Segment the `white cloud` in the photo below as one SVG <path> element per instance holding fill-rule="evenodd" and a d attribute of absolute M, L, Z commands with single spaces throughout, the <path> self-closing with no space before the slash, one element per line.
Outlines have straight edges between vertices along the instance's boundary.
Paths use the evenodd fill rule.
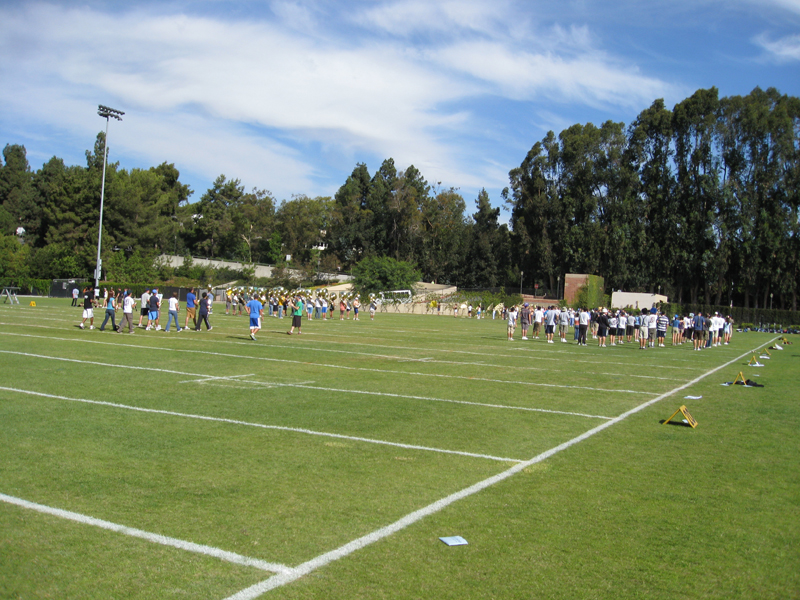
<path fill-rule="evenodd" d="M 800 60 L 800 35 L 790 35 L 777 40 L 770 40 L 766 35 L 762 35 L 755 38 L 755 43 L 763 48 L 780 61 L 796 61 Z"/>
<path fill-rule="evenodd" d="M 634 64 L 601 51 L 588 26 L 537 26 L 532 10 L 511 0 L 405 1 L 372 5 L 360 14 L 358 3 L 345 31 L 312 4 L 280 0 L 269 5 L 273 14 L 259 14 L 248 20 L 172 13 L 169 8 L 108 12 L 66 5 L 28 4 L 12 9 L 0 7 L 1 102 L 22 120 L 48 122 L 53 130 L 71 131 L 77 137 L 93 139 L 100 127 L 92 106 L 100 102 L 127 111 L 124 124 L 113 131 L 110 143 L 123 145 L 134 156 L 147 152 L 155 164 L 169 159 L 182 169 L 205 174 L 212 181 L 220 172 L 285 196 L 302 191 L 315 195 L 324 176 L 314 153 L 394 157 L 398 166 L 413 163 L 429 177 L 464 186 L 502 185 L 507 168 L 499 169 L 479 143 L 465 147 L 457 134 L 461 129 L 476 137 L 476 115 L 463 107 L 489 97 L 527 103 L 543 97 L 593 106 L 640 106 L 665 93 L 667 84 L 639 73 Z M 480 118 L 482 128 L 492 115 Z"/>

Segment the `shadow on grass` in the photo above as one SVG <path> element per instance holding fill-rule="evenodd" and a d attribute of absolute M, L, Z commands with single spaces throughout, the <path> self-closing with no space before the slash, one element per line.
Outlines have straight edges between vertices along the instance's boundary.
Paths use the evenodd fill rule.
<path fill-rule="evenodd" d="M 658 422 L 661 424 L 666 424 L 674 426 L 688 427 L 691 428 L 691 425 L 687 422 L 682 421 L 684 420 L 678 421 L 673 421 L 665 422 L 667 421 L 663 419 Z"/>

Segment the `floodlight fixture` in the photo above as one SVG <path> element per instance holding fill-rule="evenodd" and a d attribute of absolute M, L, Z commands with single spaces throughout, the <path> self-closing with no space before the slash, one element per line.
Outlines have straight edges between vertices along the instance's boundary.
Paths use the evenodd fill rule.
<path fill-rule="evenodd" d="M 121 117 L 126 113 L 103 105 L 98 105 L 98 115 L 106 119 L 106 127 L 103 150 L 104 154 L 103 169 L 101 189 L 101 197 L 98 238 L 96 267 L 95 272 L 95 289 L 99 288 L 99 280 L 101 276 L 102 265 L 101 256 L 101 246 L 105 183 L 108 148 L 108 124 L 110 118 L 114 118 L 119 121 L 123 121 Z"/>
<path fill-rule="evenodd" d="M 109 117 L 114 118 L 121 121 L 121 116 L 125 114 L 123 111 L 121 111 L 102 105 L 98 105 L 98 115 L 108 119 Z"/>

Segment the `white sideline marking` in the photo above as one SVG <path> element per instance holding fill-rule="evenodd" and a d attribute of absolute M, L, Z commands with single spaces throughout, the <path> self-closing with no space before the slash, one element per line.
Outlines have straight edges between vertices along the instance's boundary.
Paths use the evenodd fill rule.
<path fill-rule="evenodd" d="M 613 417 L 547 409 L 493 404 L 428 397 L 359 390 L 333 388 L 318 386 L 313 386 L 302 382 L 298 383 L 264 382 L 250 380 L 242 383 L 248 383 L 254 386 L 275 387 L 290 387 L 330 392 L 350 393 L 364 395 L 373 395 L 429 401 L 459 404 L 509 410 L 516 410 L 556 414 L 601 419 L 612 419 Z M 199 384 L 206 382 L 198 379 Z M 240 389 L 249 389 L 244 387 Z"/>
<path fill-rule="evenodd" d="M 308 385 L 304 382 L 294 383 L 268 382 L 251 381 L 244 381 L 253 385 L 271 388 L 278 387 L 294 387 L 322 391 L 350 393 L 364 395 L 371 395 L 450 403 L 501 409 L 548 413 L 602 419 L 611 419 L 612 417 L 529 407 L 522 407 L 501 405 L 427 397 L 380 392 L 331 388 Z M 101 363 L 97 362 L 4 350 L 0 350 L 0 353 L 12 354 L 54 360 L 118 368 L 162 372 L 187 376 L 196 377 L 196 379 L 177 382 L 181 384 L 190 383 L 201 383 L 216 381 L 229 381 L 240 382 L 238 378 L 255 376 L 254 374 L 225 376 L 214 376 L 130 365 Z M 94 343 L 107 344 L 107 342 L 91 342 Z M 249 357 L 258 361 L 258 357 Z M 187 350 L 184 352 L 200 352 Z M 39 336 L 24 336 L 28 337 L 41 337 Z M 217 354 L 211 353 L 201 352 L 205 354 Z M 162 348 L 150 348 L 166 350 Z"/>
<path fill-rule="evenodd" d="M 400 347 L 378 344 L 368 344 L 362 341 L 350 342 L 340 340 L 342 336 L 315 332 L 308 335 L 318 338 L 336 337 L 336 339 L 325 343 L 349 346 L 365 346 L 395 350 L 410 350 L 430 352 L 432 348 L 421 348 L 408 346 Z M 529 344 L 521 344 L 512 348 L 516 351 L 537 351 L 537 360 L 562 361 L 562 357 L 541 356 L 540 353 L 555 354 L 569 354 L 567 350 L 558 350 L 540 346 L 543 342 L 533 342 Z M 550 369 L 542 367 L 516 366 L 505 365 L 501 363 L 493 363 L 449 361 L 436 359 L 432 362 L 447 364 L 484 366 L 502 366 L 508 368 L 537 371 L 542 370 L 553 372 L 572 372 L 559 369 Z M 293 343 L 291 348 L 300 349 L 308 349 L 312 351 L 350 354 L 392 359 L 401 359 L 401 357 L 389 355 L 377 355 L 372 352 L 362 352 L 305 346 Z M 440 352 L 456 354 L 473 355 L 486 357 L 486 353 L 462 350 L 441 349 Z M 637 366 L 648 366 L 653 363 L 630 362 L 604 362 L 605 365 L 617 365 L 626 367 Z M 679 369 L 684 370 L 698 367 L 688 367 L 658 364 L 658 369 Z M 18 318 L 34 318 L 38 321 L 47 320 L 63 323 L 63 319 L 56 319 L 19 315 Z M 252 346 L 250 342 L 237 342 L 225 340 L 214 340 L 218 343 Z M 673 380 L 671 378 L 664 378 L 642 375 L 624 374 L 632 377 Z M 24 327 L 33 327 L 58 330 L 63 330 L 63 327 L 51 327 L 40 325 L 27 325 Z M 257 344 L 263 347 L 285 348 L 285 345 L 262 343 Z M 500 354 L 496 353 L 491 356 L 498 358 L 517 358 L 512 354 Z M 671 356 L 670 360 L 675 361 L 694 363 L 693 359 L 677 359 Z M 588 363 L 595 364 L 594 360 L 570 360 L 575 363 Z M 0 323 L 9 326 L 21 326 L 17 323 Z M 649 358 L 638 354 L 634 358 Z M 88 340 L 70 340 L 74 341 L 90 341 Z"/>
<path fill-rule="evenodd" d="M 599 433 L 648 407 L 697 383 L 706 377 L 748 356 L 751 351 L 741 355 L 730 361 L 711 370 L 680 386 L 642 404 L 580 435 L 492 477 L 486 479 L 409 514 L 393 523 L 354 540 L 336 549 L 318 556 L 292 569 L 290 573 L 279 574 L 240 591 L 224 600 L 253 600 L 268 591 L 290 583 L 309 573 L 399 531 L 434 513 L 438 512 L 452 504 L 513 476 L 528 467 L 543 461 Z M 773 340 L 757 347 L 757 349 L 773 342 Z"/>
<path fill-rule="evenodd" d="M 209 381 L 224 380 L 234 380 L 238 378 L 252 377 L 256 374 L 248 374 L 244 375 L 218 376 L 208 376 L 197 379 L 177 382 L 181 384 L 186 383 L 204 383 Z"/>
<path fill-rule="evenodd" d="M 164 415 L 237 425 L 318 436 L 327 437 L 414 450 L 456 455 L 505 462 L 518 463 L 521 459 L 497 457 L 489 455 L 400 443 L 374 439 L 311 430 L 307 429 L 248 422 L 231 419 L 156 409 L 146 408 L 110 402 L 68 397 L 22 389 L 0 386 L 0 390 L 62 400 L 130 410 L 147 413 Z"/>
<path fill-rule="evenodd" d="M 506 380 L 501 380 L 479 377 L 452 375 L 437 373 L 429 373 L 368 368 L 307 362 L 305 364 L 317 367 L 376 373 L 464 380 L 538 387 L 584 390 L 600 392 L 645 395 L 651 395 L 652 392 L 621 389 L 599 388 L 585 386 L 565 385 L 537 382 Z M 261 357 L 195 350 L 168 348 L 151 346 L 139 348 L 149 350 L 160 350 L 178 353 L 189 353 L 202 354 L 208 356 L 221 356 L 280 363 L 299 364 L 296 360 Z M 119 346 L 119 344 L 90 340 L 59 338 L 26 334 L 17 334 L 0 331 L 0 335 L 7 335 L 73 342 L 92 343 Z M 117 365 L 103 365 L 107 366 L 119 366 Z"/>
<path fill-rule="evenodd" d="M 80 523 L 93 526 L 145 540 L 150 542 L 212 557 L 232 563 L 277 573 L 290 574 L 293 570 L 285 565 L 270 563 L 212 547 L 165 536 L 121 525 L 74 512 L 43 505 L 0 493 L 0 500 L 6 503 Z"/>

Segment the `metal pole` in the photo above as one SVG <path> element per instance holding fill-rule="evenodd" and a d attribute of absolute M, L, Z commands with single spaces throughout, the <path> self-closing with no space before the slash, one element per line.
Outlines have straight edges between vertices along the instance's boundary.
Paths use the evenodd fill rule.
<path fill-rule="evenodd" d="M 99 279 L 101 275 L 101 243 L 103 218 L 104 200 L 104 194 L 108 148 L 107 140 L 108 135 L 109 118 L 107 114 L 106 119 L 106 129 L 104 141 L 104 146 L 103 150 L 104 154 L 103 171 L 101 187 L 101 197 L 98 238 L 95 277 L 95 284 L 94 289 L 97 290 L 99 286 Z"/>
<path fill-rule="evenodd" d="M 102 105 L 98 105 L 98 114 L 107 119 L 103 150 L 104 154 L 103 170 L 101 188 L 101 197 L 98 238 L 95 277 L 95 289 L 99 288 L 99 279 L 101 275 L 101 269 L 102 265 L 101 258 L 101 249 L 102 229 L 104 202 L 104 194 L 108 149 L 108 141 L 109 118 L 112 117 L 121 121 L 121 116 L 126 113 Z"/>

